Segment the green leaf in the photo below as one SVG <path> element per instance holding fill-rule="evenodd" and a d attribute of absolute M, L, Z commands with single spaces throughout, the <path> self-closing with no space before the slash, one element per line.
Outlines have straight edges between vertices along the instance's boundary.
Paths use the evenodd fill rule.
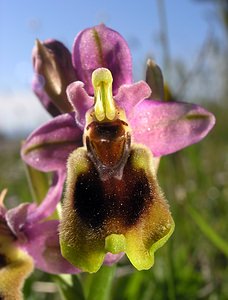
<path fill-rule="evenodd" d="M 80 281 L 77 275 L 52 275 L 52 277 L 56 283 L 58 287 L 61 297 L 64 300 L 76 300 L 74 299 L 81 300 L 85 300 L 84 292 Z"/>
<path fill-rule="evenodd" d="M 204 219 L 192 206 L 188 205 L 188 212 L 203 234 L 210 240 L 212 244 L 216 247 L 227 256 L 228 256 L 228 244 L 224 239 L 220 237 L 217 233 Z"/>
<path fill-rule="evenodd" d="M 108 300 L 110 296 L 110 292 L 112 284 L 112 282 L 115 272 L 116 267 L 115 265 L 110 267 L 106 266 L 102 266 L 98 272 L 89 276 L 93 277 L 91 284 L 89 293 L 88 298 L 88 300 Z"/>
<path fill-rule="evenodd" d="M 39 204 L 44 198 L 47 192 L 49 187 L 49 183 L 48 176 L 47 174 L 37 170 L 26 164 L 25 165 L 26 169 L 26 173 L 29 184 L 29 185 L 33 199 Z"/>

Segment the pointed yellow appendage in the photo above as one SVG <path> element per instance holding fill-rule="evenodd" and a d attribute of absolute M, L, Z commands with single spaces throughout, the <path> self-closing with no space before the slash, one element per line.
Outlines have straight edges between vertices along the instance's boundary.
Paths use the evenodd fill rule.
<path fill-rule="evenodd" d="M 126 240 L 124 235 L 122 234 L 111 234 L 105 238 L 105 250 L 114 254 L 119 254 L 117 253 L 124 252 L 126 249 Z"/>
<path fill-rule="evenodd" d="M 114 101 L 112 94 L 112 84 L 113 80 L 111 72 L 108 69 L 104 68 L 100 68 L 96 70 L 95 70 L 92 75 L 92 82 L 94 89 L 94 97 L 95 101 L 94 110 L 96 119 L 101 122 L 105 120 L 112 121 L 115 119 L 116 115 L 116 109 Z"/>

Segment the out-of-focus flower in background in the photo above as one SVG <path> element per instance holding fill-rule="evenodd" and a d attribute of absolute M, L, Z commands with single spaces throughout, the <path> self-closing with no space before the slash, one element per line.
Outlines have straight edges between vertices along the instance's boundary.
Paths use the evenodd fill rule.
<path fill-rule="evenodd" d="M 58 228 L 59 220 L 44 220 L 55 210 L 55 204 L 61 195 L 63 184 L 62 178 L 56 179 L 59 185 L 54 182 L 42 204 L 38 207 L 33 203 L 24 203 L 14 208 L 7 210 L 3 203 L 3 201 L 7 190 L 2 190 L 0 197 L 0 278 L 0 297 L 4 299 L 21 299 L 21 289 L 26 278 L 28 277 L 35 267 L 46 272 L 55 274 L 62 273 L 77 273 L 80 271 L 75 268 L 62 257 L 59 245 Z"/>

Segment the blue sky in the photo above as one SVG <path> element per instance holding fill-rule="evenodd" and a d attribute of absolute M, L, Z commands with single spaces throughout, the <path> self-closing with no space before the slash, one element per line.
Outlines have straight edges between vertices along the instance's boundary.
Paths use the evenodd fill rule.
<path fill-rule="evenodd" d="M 43 1 L 23 0 L 0 0 L 0 95 L 11 96 L 7 102 L 11 109 L 16 100 L 18 107 L 21 102 L 29 101 L 33 105 L 35 100 L 30 91 L 30 84 L 32 76 L 31 51 L 36 38 L 40 39 L 55 38 L 61 40 L 71 49 L 72 44 L 75 36 L 80 30 L 103 22 L 108 26 L 120 32 L 129 43 L 132 53 L 135 77 L 137 80 L 143 76 L 143 67 L 148 56 L 153 57 L 162 66 L 162 49 L 159 40 L 160 27 L 158 13 L 157 0 L 121 0 L 108 0 L 92 0 L 88 1 L 70 0 L 47 0 Z M 204 5 L 198 4 L 193 0 L 165 0 L 171 58 L 181 58 L 189 63 L 194 59 L 207 34 L 210 27 L 215 25 L 210 17 L 210 4 Z M 9 127 L 18 116 L 18 112 L 12 117 L 9 112 Z M 17 95 L 31 97 L 31 100 L 17 99 Z M 36 114 L 33 119 L 37 119 L 38 106 L 36 106 Z M 28 127 L 35 124 L 26 122 Z M 38 123 L 42 119 L 39 114 Z M 0 128 L 5 125 L 0 122 Z M 5 101 L 5 110 L 7 106 Z M 22 107 L 19 111 L 23 111 Z M 3 101 L 1 96 L 0 101 Z"/>

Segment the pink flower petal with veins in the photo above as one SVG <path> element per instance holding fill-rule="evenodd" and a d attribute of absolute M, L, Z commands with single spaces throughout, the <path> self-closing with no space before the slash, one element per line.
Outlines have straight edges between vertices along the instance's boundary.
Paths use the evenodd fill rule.
<path fill-rule="evenodd" d="M 108 68 L 111 72 L 113 76 L 113 94 L 116 94 L 119 87 L 123 84 L 128 84 L 132 82 L 132 64 L 130 51 L 126 42 L 119 33 L 107 27 L 103 24 L 89 28 L 80 32 L 77 36 L 75 40 L 72 53 L 73 61 L 73 65 L 76 71 L 77 79 L 85 83 L 85 88 L 89 95 L 93 95 L 93 89 L 91 79 L 92 72 L 96 69 L 102 67 Z"/>
<path fill-rule="evenodd" d="M 78 147 L 82 145 L 82 132 L 76 124 L 75 119 L 75 114 L 73 113 L 61 115 L 53 119 L 33 132 L 27 139 L 23 145 L 21 150 L 21 154 L 26 163 L 37 169 L 45 172 L 58 170 L 66 168 L 66 164 L 67 158 L 72 151 Z"/>
<path fill-rule="evenodd" d="M 149 147 L 154 156 L 158 157 L 172 153 L 190 145 L 196 143 L 205 137 L 215 124 L 215 116 L 203 108 L 194 104 L 192 104 L 181 102 L 166 102 L 150 100 L 145 100 L 136 106 L 135 106 L 130 123 L 133 130 L 133 134 L 134 142 L 143 144 Z"/>

